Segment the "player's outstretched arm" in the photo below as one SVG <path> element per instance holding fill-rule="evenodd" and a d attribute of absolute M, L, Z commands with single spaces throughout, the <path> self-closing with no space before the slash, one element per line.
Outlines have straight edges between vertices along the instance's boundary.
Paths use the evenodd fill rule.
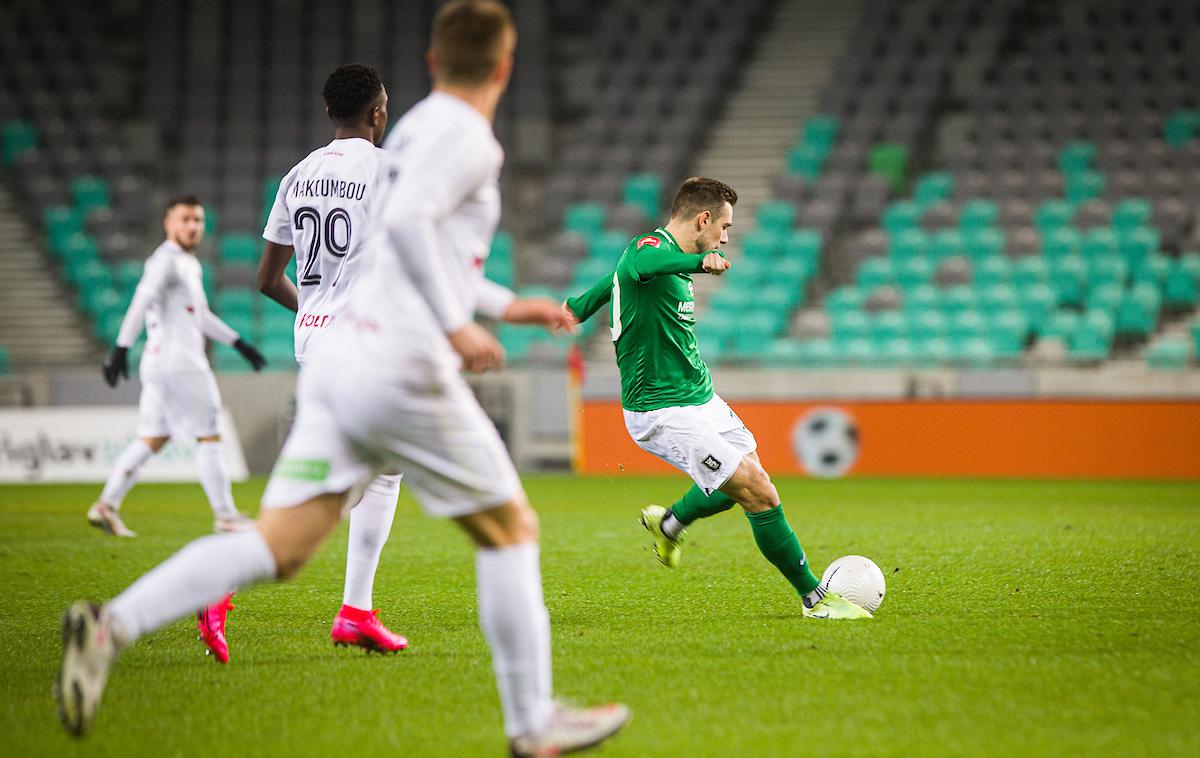
<path fill-rule="evenodd" d="M 257 274 L 257 286 L 260 292 L 294 312 L 298 310 L 298 296 L 296 286 L 286 275 L 286 269 L 294 254 L 294 248 L 267 240 L 260 259 Z"/>
<path fill-rule="evenodd" d="M 610 273 L 599 279 L 591 288 L 577 297 L 568 298 L 563 305 L 577 321 L 581 323 L 589 318 L 602 307 L 610 302 L 612 290 L 614 285 L 614 273 Z"/>
<path fill-rule="evenodd" d="M 645 281 L 656 276 L 690 273 L 709 273 L 719 275 L 729 268 L 729 263 L 719 251 L 706 251 L 699 254 L 678 252 L 652 247 L 638 249 L 632 260 L 633 267 L 641 280 Z M 723 268 L 716 260 L 724 261 Z"/>

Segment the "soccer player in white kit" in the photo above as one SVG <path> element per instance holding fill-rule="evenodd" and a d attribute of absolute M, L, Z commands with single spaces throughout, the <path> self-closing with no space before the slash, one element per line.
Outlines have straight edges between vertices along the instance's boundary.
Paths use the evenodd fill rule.
<path fill-rule="evenodd" d="M 147 340 L 138 371 L 141 382 L 137 436 L 123 451 L 100 496 L 87 512 L 88 522 L 120 538 L 137 536 L 123 522 L 119 509 L 126 494 L 135 485 L 141 467 L 174 436 L 195 438 L 199 478 L 215 516 L 214 531 L 235 531 L 247 528 L 253 523 L 235 508 L 218 427 L 221 402 L 217 384 L 205 353 L 206 338 L 236 347 L 257 372 L 266 363 L 258 351 L 209 309 L 203 288 L 201 264 L 194 253 L 204 235 L 204 210 L 197 197 L 183 196 L 169 200 L 163 224 L 167 238 L 148 258 L 134 296 L 124 318 L 114 348 L 104 365 L 104 378 L 114 388 L 121 377 L 128 378 L 127 354 L 145 326 Z"/>
<path fill-rule="evenodd" d="M 454 0 L 437 11 L 429 56 L 435 91 L 404 116 L 386 142 L 387 160 L 380 168 L 375 226 L 367 243 L 371 272 L 334 325 L 335 336 L 318 345 L 299 377 L 297 419 L 268 485 L 256 529 L 197 540 L 101 608 L 85 602 L 73 604 L 64 618 L 64 656 L 56 685 L 60 717 L 70 733 L 82 734 L 90 727 L 112 663 L 121 647 L 246 583 L 293 576 L 338 524 L 343 508 L 381 469 L 403 470 L 424 511 L 455 520 L 475 544 L 480 625 L 490 646 L 510 750 L 518 756 L 555 755 L 594 746 L 618 731 L 630 717 L 624 704 L 575 709 L 552 699 L 549 621 L 541 590 L 537 520 L 499 436 L 458 371 L 462 367 L 476 371 L 501 366 L 504 349 L 470 317 L 491 298 L 481 272 L 499 216 L 498 174 L 504 157 L 490 125 L 511 71 L 515 32 L 508 9 L 495 0 Z"/>
<path fill-rule="evenodd" d="M 312 348 L 331 331 L 336 316 L 343 311 L 364 268 L 362 245 L 368 235 L 374 184 L 382 150 L 378 149 L 388 123 L 387 94 L 374 67 L 348 63 L 332 71 L 323 88 L 326 111 L 334 126 L 334 140 L 310 153 L 283 177 L 263 232 L 265 244 L 258 274 L 260 291 L 297 313 L 294 330 L 296 360 L 303 367 Z M 351 512 L 343 603 L 333 622 L 330 635 L 334 645 L 354 645 L 375 652 L 396 652 L 407 647 L 408 639 L 387 629 L 373 608 L 373 583 L 380 556 L 393 523 L 402 475 L 388 473 L 374 479 Z M 225 632 L 230 596 L 196 614 L 201 638 L 219 663 L 229 662 L 229 647 Z M 293 256 L 297 261 L 297 284 L 284 273 Z"/>

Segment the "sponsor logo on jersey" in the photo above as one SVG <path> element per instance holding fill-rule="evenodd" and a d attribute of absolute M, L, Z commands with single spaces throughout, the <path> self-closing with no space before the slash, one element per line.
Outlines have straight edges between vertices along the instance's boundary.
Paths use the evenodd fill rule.
<path fill-rule="evenodd" d="M 702 462 L 706 467 L 715 472 L 721 468 L 721 462 L 712 455 L 710 453 Z"/>
<path fill-rule="evenodd" d="M 638 240 L 636 248 L 639 249 L 643 246 L 648 245 L 656 248 L 661 245 L 661 240 L 655 236 L 649 235 Z"/>

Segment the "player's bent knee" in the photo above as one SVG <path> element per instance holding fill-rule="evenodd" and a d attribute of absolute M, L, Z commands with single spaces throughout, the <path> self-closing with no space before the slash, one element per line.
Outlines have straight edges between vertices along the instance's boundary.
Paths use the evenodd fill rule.
<path fill-rule="evenodd" d="M 497 507 L 458 518 L 457 521 L 478 547 L 493 548 L 538 541 L 539 527 L 537 516 L 522 493 L 516 498 Z"/>

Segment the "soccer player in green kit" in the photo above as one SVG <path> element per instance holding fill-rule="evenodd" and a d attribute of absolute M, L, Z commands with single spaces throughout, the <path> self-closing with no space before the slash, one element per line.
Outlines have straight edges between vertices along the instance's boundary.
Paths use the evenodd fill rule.
<path fill-rule="evenodd" d="M 685 527 L 698 520 L 742 505 L 761 553 L 782 573 L 802 598 L 805 617 L 838 619 L 870 618 L 872 614 L 832 592 L 825 592 L 810 569 L 801 546 L 786 519 L 777 490 L 759 461 L 754 437 L 728 405 L 713 390 L 711 374 L 697 351 L 692 274 L 722 275 L 731 265 L 716 248 L 727 243 L 737 197 L 735 190 L 718 180 L 696 177 L 684 181 L 673 200 L 669 223 L 628 243 L 614 270 L 581 296 L 568 299 L 563 308 L 581 322 L 610 303 L 610 327 L 621 378 L 623 413 L 627 429 L 638 446 L 688 474 L 696 484 L 669 508 L 650 504 L 642 510 L 641 521 L 654 538 L 655 553 L 666 567 L 678 566 Z"/>

